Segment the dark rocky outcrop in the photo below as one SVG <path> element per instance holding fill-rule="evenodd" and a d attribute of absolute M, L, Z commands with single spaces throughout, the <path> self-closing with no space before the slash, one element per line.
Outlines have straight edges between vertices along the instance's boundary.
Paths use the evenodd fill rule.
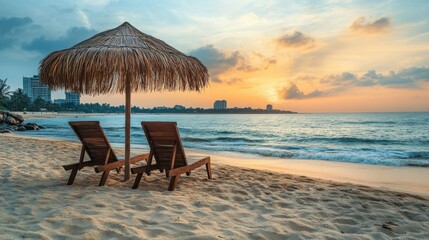
<path fill-rule="evenodd" d="M 9 133 L 13 131 L 21 131 L 36 130 L 43 129 L 45 128 L 35 123 L 28 123 L 24 124 L 23 125 L 24 119 L 21 115 L 8 112 L 0 111 L 0 133 Z"/>
<path fill-rule="evenodd" d="M 24 125 L 23 125 L 26 129 L 27 130 L 36 130 L 43 129 L 45 128 L 35 123 L 28 123 Z"/>
<path fill-rule="evenodd" d="M 20 126 L 15 130 L 18 131 L 26 131 L 27 130 L 25 126 Z"/>
<path fill-rule="evenodd" d="M 15 125 L 19 124 L 19 121 L 13 117 L 9 116 L 6 116 L 5 120 L 4 121 L 5 123 L 11 125 Z"/>
<path fill-rule="evenodd" d="M 6 123 L 10 125 L 15 125 L 20 124 L 24 122 L 24 118 L 20 115 L 16 114 L 10 112 L 0 111 L 0 123 Z"/>
<path fill-rule="evenodd" d="M 19 124 L 24 122 L 24 118 L 20 115 L 9 112 L 6 113 L 7 115 L 8 116 L 15 119 Z"/>
<path fill-rule="evenodd" d="M 0 133 L 12 133 L 12 131 L 7 129 L 0 129 Z"/>

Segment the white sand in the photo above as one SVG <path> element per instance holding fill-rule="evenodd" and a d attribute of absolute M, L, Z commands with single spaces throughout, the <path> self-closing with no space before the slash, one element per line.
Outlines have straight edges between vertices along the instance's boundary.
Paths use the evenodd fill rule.
<path fill-rule="evenodd" d="M 73 186 L 65 185 L 70 173 L 63 170 L 61 165 L 76 162 L 79 156 L 79 144 L 69 142 L 33 139 L 4 134 L 0 138 L 0 195 L 0 239 L 19 239 L 23 238 L 38 239 L 134 239 L 138 238 L 163 239 L 317 239 L 429 239 L 429 199 L 423 196 L 377 189 L 364 186 L 251 169 L 246 169 L 224 165 L 220 157 L 212 156 L 214 180 L 207 180 L 204 168 L 197 169 L 190 177 L 183 176 L 174 192 L 167 192 L 168 181 L 163 174 L 155 174 L 142 180 L 139 189 L 131 189 L 132 181 L 122 182 L 122 176 L 112 172 L 105 187 L 97 187 L 100 176 L 90 167 L 79 172 Z M 319 169 L 316 164 L 311 171 Z"/>

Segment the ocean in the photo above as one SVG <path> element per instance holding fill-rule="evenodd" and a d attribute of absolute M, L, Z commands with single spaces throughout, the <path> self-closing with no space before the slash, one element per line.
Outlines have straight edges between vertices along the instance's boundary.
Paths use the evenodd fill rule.
<path fill-rule="evenodd" d="M 220 154 L 240 154 L 244 156 L 254 155 L 288 159 L 311 159 L 395 166 L 414 166 L 429 167 L 429 113 L 350 113 L 334 114 L 202 114 L 132 114 L 132 120 L 131 141 L 132 149 L 139 149 L 148 150 L 147 142 L 140 124 L 141 121 L 176 121 L 185 147 L 189 149 L 208 151 L 214 151 Z M 67 121 L 99 120 L 113 146 L 121 147 L 124 145 L 124 115 L 110 115 L 108 116 L 84 116 L 64 118 L 29 119 L 25 122 L 34 122 L 47 128 L 37 131 L 16 132 L 18 134 L 75 141 L 79 141 L 69 126 Z"/>

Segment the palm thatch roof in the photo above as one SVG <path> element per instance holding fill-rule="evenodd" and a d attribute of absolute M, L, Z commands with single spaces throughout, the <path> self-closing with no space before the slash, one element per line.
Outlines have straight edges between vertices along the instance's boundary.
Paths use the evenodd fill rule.
<path fill-rule="evenodd" d="M 102 32 L 68 49 L 53 52 L 41 61 L 39 68 L 39 73 L 41 81 L 54 89 L 64 89 L 86 94 L 121 93 L 125 91 L 125 81 L 130 81 L 132 91 L 153 91 L 194 90 L 199 91 L 209 83 L 209 76 L 206 68 L 198 59 L 184 54 L 170 46 L 163 41 L 141 32 L 130 24 L 126 22 L 116 28 Z"/>

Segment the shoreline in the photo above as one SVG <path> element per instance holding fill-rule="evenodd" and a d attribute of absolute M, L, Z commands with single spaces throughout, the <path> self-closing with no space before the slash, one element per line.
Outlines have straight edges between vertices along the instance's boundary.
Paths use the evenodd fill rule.
<path fill-rule="evenodd" d="M 270 157 L 248 158 L 232 157 L 224 156 L 210 152 L 206 152 L 216 157 L 217 161 L 223 164 L 243 168 L 262 170 L 284 174 L 289 174 L 344 183 L 348 183 L 357 184 L 384 190 L 396 191 L 405 193 L 416 194 L 429 197 L 429 168 L 425 167 L 401 166 L 390 166 L 360 163 L 340 162 L 323 160 L 303 159 L 282 159 Z M 193 151 L 199 155 L 208 155 L 198 151 Z"/>
<path fill-rule="evenodd" d="M 116 113 L 54 113 L 50 112 L 46 113 L 42 112 L 28 112 L 25 114 L 22 112 L 13 112 L 13 113 L 21 115 L 25 120 L 32 119 L 52 118 L 72 117 L 76 117 L 95 116 L 99 116 L 118 115 L 122 115 L 124 114 Z"/>
<path fill-rule="evenodd" d="M 288 174 L 344 183 L 349 183 L 366 186 L 379 189 L 419 195 L 429 197 L 429 168 L 425 167 L 401 166 L 390 166 L 370 164 L 329 161 L 325 160 L 279 158 L 232 152 L 222 153 L 197 149 L 188 149 L 186 155 L 203 156 L 209 156 L 217 163 L 225 165 L 248 169 L 261 170 L 284 174 Z M 44 141 L 50 141 L 67 142 L 75 144 L 81 144 L 76 141 L 11 134 L 6 135 L 8 136 L 20 138 L 27 138 Z M 113 144 L 113 148 L 118 152 L 118 157 L 122 157 L 122 150 Z M 140 149 L 136 150 L 140 152 L 144 150 Z"/>

